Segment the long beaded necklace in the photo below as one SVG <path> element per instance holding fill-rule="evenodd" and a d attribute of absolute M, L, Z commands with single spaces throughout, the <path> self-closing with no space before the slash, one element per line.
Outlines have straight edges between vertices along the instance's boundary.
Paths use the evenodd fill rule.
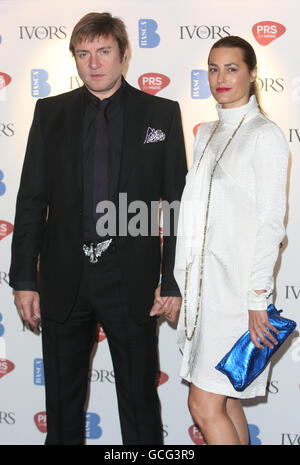
<path fill-rule="evenodd" d="M 199 289 L 198 296 L 196 316 L 195 319 L 191 335 L 188 335 L 187 320 L 187 296 L 188 278 L 191 265 L 186 265 L 185 278 L 184 308 L 184 315 L 185 335 L 187 340 L 191 341 L 194 337 L 198 322 L 200 311 L 200 303 L 202 292 L 203 273 L 204 257 L 204 252 L 206 240 L 206 236 L 210 203 L 212 186 L 213 177 L 216 169 L 219 162 L 222 158 L 226 150 L 239 129 L 244 121 L 246 114 L 245 114 L 232 134 L 219 157 L 216 160 L 213 168 L 211 173 L 209 186 L 208 197 L 205 219 L 205 224 L 204 228 L 202 245 L 201 252 L 200 277 Z M 220 121 L 218 121 L 213 130 L 207 142 L 197 165 L 196 171 L 198 170 L 199 166 L 207 148 L 220 124 Z"/>

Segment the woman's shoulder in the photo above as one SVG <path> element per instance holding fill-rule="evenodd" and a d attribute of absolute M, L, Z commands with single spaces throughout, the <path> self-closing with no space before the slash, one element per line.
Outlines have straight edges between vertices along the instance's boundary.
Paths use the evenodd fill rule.
<path fill-rule="evenodd" d="M 287 141 L 283 131 L 275 122 L 268 117 L 262 114 L 257 117 L 256 125 L 257 133 L 259 140 L 264 142 L 268 141 L 269 143 L 271 142 L 276 145 L 281 143 L 288 146 Z"/>
<path fill-rule="evenodd" d="M 257 131 L 260 135 L 265 136 L 272 135 L 276 137 L 277 136 L 284 137 L 284 135 L 282 129 L 272 120 L 267 116 L 262 113 L 260 113 L 253 121 L 254 124 L 257 129 Z"/>

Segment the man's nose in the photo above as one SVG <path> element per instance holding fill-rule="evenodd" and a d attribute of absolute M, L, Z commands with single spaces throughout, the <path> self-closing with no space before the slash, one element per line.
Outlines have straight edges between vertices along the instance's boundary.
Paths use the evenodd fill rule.
<path fill-rule="evenodd" d="M 90 68 L 95 69 L 99 68 L 101 66 L 101 62 L 100 57 L 96 54 L 91 54 L 89 58 L 89 64 Z"/>

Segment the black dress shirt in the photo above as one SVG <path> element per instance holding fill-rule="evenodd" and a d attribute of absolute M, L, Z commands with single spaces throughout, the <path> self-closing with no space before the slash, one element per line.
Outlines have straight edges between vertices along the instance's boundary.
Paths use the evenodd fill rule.
<path fill-rule="evenodd" d="M 94 204 L 93 200 L 94 188 L 93 182 L 94 156 L 94 151 L 96 132 L 95 124 L 98 107 L 99 99 L 91 93 L 85 88 L 85 108 L 83 126 L 83 177 L 84 199 L 84 241 L 90 241 L 99 242 L 103 239 L 97 235 L 94 217 Z M 106 110 L 106 119 L 108 127 L 109 137 L 108 176 L 108 200 L 115 202 L 118 200 L 118 185 L 120 161 L 122 148 L 124 108 L 124 82 L 123 79 L 120 88 L 108 99 L 109 103 Z"/>

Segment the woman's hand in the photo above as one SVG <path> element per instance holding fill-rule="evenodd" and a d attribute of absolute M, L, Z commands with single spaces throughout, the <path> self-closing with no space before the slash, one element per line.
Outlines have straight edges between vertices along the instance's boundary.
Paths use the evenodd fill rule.
<path fill-rule="evenodd" d="M 253 310 L 249 310 L 249 327 L 250 337 L 255 346 L 261 349 L 264 349 L 264 344 L 270 348 L 273 349 L 273 344 L 277 345 L 277 341 L 273 335 L 271 334 L 270 330 L 274 332 L 275 334 L 279 334 L 279 331 L 269 322 L 268 315 L 266 310 L 261 311 Z"/>

